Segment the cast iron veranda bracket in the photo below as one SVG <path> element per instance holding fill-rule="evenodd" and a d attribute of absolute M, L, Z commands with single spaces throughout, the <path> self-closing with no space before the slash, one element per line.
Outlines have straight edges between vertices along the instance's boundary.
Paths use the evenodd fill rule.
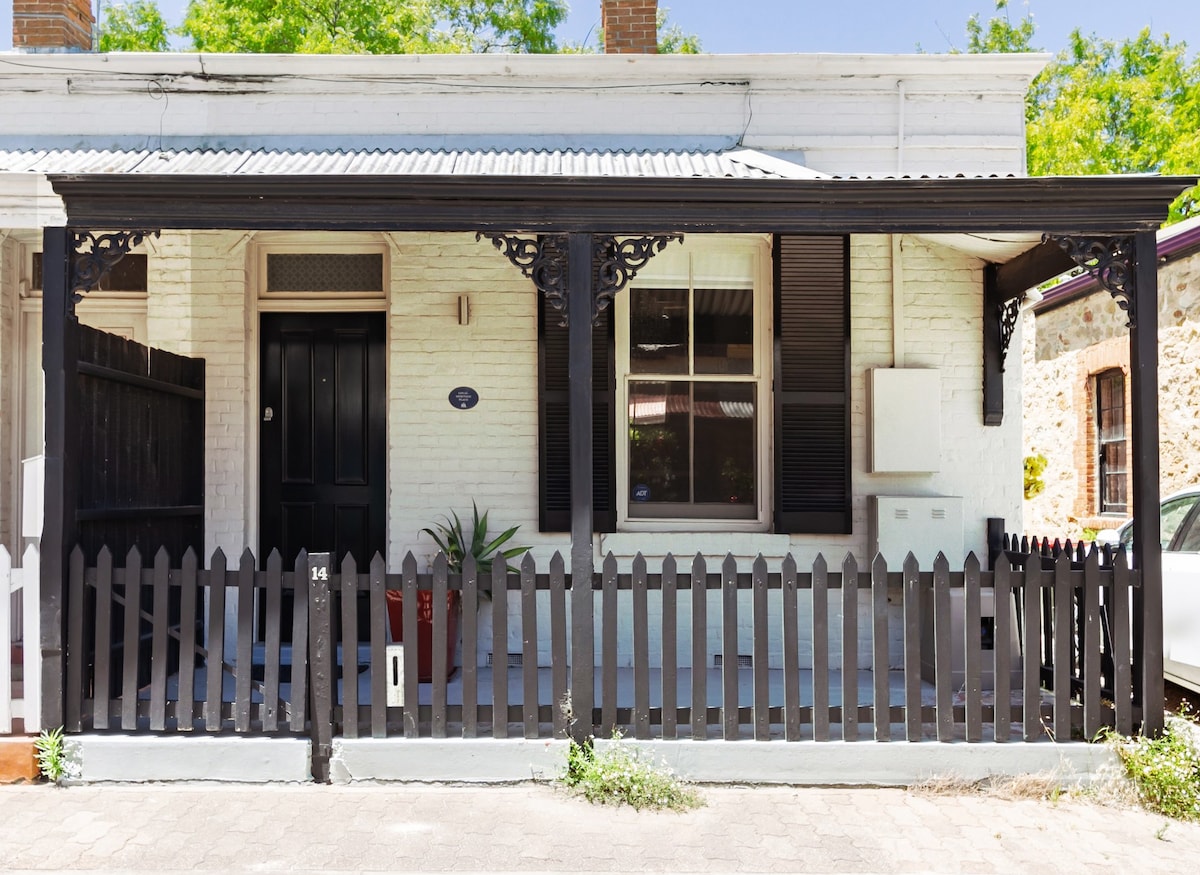
<path fill-rule="evenodd" d="M 1043 240 L 1049 240 L 1058 244 L 1074 262 L 1085 270 L 1104 288 L 1111 294 L 1120 309 L 1128 314 L 1127 326 L 1131 328 L 1136 325 L 1136 249 L 1133 235 L 1123 235 L 1107 237 L 1092 237 L 1045 234 Z"/>
<path fill-rule="evenodd" d="M 568 236 L 563 234 L 542 235 L 532 238 L 501 234 L 478 232 L 475 239 L 486 238 L 532 281 L 553 308 L 561 314 L 560 326 L 568 326 Z M 612 235 L 592 235 L 595 285 L 593 292 L 592 323 L 597 324 L 601 312 L 609 306 L 616 294 L 624 288 L 648 262 L 670 242 L 677 240 L 682 242 L 682 234 L 618 238 Z"/>
<path fill-rule="evenodd" d="M 97 288 L 105 275 L 135 247 L 139 245 L 149 236 L 158 236 L 160 232 L 156 230 L 129 230 L 96 235 L 92 232 L 70 229 L 71 271 L 67 301 L 68 311 L 72 313 L 85 294 Z"/>

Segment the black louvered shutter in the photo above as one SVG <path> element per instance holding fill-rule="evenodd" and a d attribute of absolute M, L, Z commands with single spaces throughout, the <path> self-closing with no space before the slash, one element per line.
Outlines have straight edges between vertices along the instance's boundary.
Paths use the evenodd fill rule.
<path fill-rule="evenodd" d="M 849 239 L 843 236 L 776 236 L 774 256 L 774 323 L 775 531 L 780 533 L 847 534 L 852 532 L 850 461 L 849 382 L 850 331 L 849 308 Z"/>
<path fill-rule="evenodd" d="M 543 532 L 570 532 L 569 370 L 568 328 L 559 325 L 562 316 L 539 295 L 538 312 L 539 338 L 539 530 Z M 593 333 L 593 525 L 597 532 L 614 532 L 616 527 L 615 482 L 615 381 L 613 315 L 611 306 L 602 312 Z"/>

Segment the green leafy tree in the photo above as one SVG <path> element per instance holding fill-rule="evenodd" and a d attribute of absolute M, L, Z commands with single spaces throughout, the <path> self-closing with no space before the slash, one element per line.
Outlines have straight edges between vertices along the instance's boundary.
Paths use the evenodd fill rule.
<path fill-rule="evenodd" d="M 657 15 L 658 41 L 658 49 L 660 54 L 699 54 L 702 50 L 700 38 L 695 34 L 686 34 L 679 24 L 669 21 L 669 8 L 659 8 Z"/>
<path fill-rule="evenodd" d="M 134 2 L 104 6 L 102 24 L 99 29 L 98 48 L 100 52 L 162 52 L 168 50 L 169 28 L 154 0 L 134 0 Z"/>
<path fill-rule="evenodd" d="M 190 37 L 195 50 L 211 52 L 390 54 L 454 52 L 555 52 L 554 29 L 568 13 L 564 0 L 330 0 L 191 0 L 180 33 Z"/>
<path fill-rule="evenodd" d="M 1154 172 L 1185 175 L 1200 172 L 1200 58 L 1188 60 L 1185 43 L 1172 43 L 1168 34 L 1158 39 L 1145 28 L 1135 37 L 1115 42 L 1074 30 L 1067 45 L 1033 82 L 1027 100 L 1028 171 L 1033 175 L 1076 175 Z M 1028 13 L 1014 23 L 1008 15 L 1007 0 L 996 0 L 997 14 L 984 25 L 976 14 L 967 21 L 968 52 L 1007 52 L 1036 51 L 1034 19 Z M 1192 188 L 1172 204 L 1169 223 L 1200 212 L 1200 189 Z"/>

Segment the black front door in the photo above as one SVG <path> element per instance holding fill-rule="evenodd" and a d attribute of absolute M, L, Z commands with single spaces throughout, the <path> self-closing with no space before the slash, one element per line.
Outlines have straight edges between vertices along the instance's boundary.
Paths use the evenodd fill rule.
<path fill-rule="evenodd" d="M 386 449 L 385 326 L 383 313 L 341 314 L 308 313 L 302 314 L 264 314 L 261 318 L 260 469 L 260 562 L 278 548 L 288 569 L 300 550 L 333 553 L 338 564 L 348 551 L 364 570 L 376 552 L 385 553 Z"/>

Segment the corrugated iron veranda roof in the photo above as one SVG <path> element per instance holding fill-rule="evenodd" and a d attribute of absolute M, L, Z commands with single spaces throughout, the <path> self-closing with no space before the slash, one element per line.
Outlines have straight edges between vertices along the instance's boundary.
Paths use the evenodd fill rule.
<path fill-rule="evenodd" d="M 745 148 L 725 151 L 646 150 L 642 151 L 517 149 L 279 150 L 145 149 L 93 150 L 59 149 L 39 150 L 0 150 L 0 172 L 26 172 L 44 174 L 147 174 L 280 176 L 317 175 L 566 177 L 587 178 L 640 178 L 817 179 L 825 176 L 786 160 Z"/>

